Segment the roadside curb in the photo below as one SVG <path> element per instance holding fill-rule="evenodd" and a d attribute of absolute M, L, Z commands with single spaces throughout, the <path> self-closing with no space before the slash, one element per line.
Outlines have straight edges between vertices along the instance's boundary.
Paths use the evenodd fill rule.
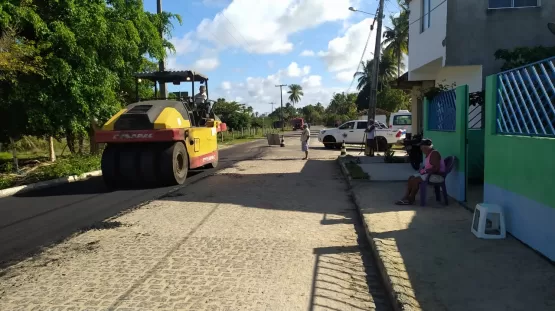
<path fill-rule="evenodd" d="M 28 192 L 28 191 L 42 189 L 64 184 L 76 182 L 86 180 L 92 177 L 102 176 L 102 170 L 98 170 L 96 171 L 89 172 L 79 175 L 74 175 L 35 183 L 0 190 L 0 198 L 11 196 L 17 194 Z"/>
<path fill-rule="evenodd" d="M 376 241 L 372 236 L 368 224 L 365 220 L 360 199 L 355 193 L 352 178 L 349 174 L 347 169 L 338 156 L 337 161 L 348 185 L 350 195 L 360 215 L 364 228 L 365 233 L 371 247 L 373 255 L 376 261 L 378 270 L 392 306 L 393 310 L 397 311 L 422 310 L 419 308 L 414 306 L 419 304 L 412 301 L 415 299 L 403 293 L 408 292 L 414 292 L 413 288 L 407 288 L 407 282 L 397 282 L 397 280 L 401 280 L 400 272 L 397 266 L 389 260 L 386 259 L 385 250 L 377 244 L 384 244 L 380 241 Z M 398 291 L 394 289 L 401 289 Z"/>

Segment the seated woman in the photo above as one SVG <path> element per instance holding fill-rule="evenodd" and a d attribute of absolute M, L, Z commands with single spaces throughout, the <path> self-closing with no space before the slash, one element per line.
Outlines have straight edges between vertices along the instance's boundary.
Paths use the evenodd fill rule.
<path fill-rule="evenodd" d="M 445 172 L 445 164 L 439 152 L 433 148 L 432 140 L 427 139 L 423 139 L 419 144 L 420 148 L 425 155 L 424 164 L 424 168 L 420 169 L 419 172 L 409 177 L 406 191 L 404 197 L 395 203 L 398 205 L 408 205 L 413 204 L 421 182 L 426 180 L 430 174 L 441 174 Z"/>

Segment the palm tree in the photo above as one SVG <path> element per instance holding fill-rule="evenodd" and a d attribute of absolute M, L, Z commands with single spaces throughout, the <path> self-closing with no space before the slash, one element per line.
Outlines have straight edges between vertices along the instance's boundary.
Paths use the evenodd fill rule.
<path fill-rule="evenodd" d="M 392 28 L 386 26 L 386 30 L 383 36 L 385 39 L 383 43 L 386 47 L 386 49 L 390 50 L 393 54 L 397 61 L 397 78 L 401 77 L 400 76 L 401 66 L 401 59 L 403 55 L 408 53 L 409 25 L 409 14 L 405 7 L 400 3 L 402 10 L 399 17 L 390 16 L 391 22 L 393 26 Z"/>
<path fill-rule="evenodd" d="M 293 106 L 301 100 L 302 96 L 304 96 L 304 94 L 301 86 L 297 84 L 293 84 L 289 85 L 289 91 L 286 93 L 290 94 L 288 98 L 290 102 L 291 101 L 293 105 Z"/>
<path fill-rule="evenodd" d="M 378 89 L 382 89 L 384 84 L 390 81 L 395 78 L 395 73 L 397 65 L 393 57 L 392 53 L 384 49 L 380 58 L 380 63 L 378 71 Z M 365 88 L 370 86 L 373 66 L 373 59 L 361 63 L 362 67 L 362 70 L 354 74 L 354 77 L 358 77 L 358 83 L 357 88 L 359 91 Z M 404 67 L 404 64 L 401 63 L 401 66 Z"/>

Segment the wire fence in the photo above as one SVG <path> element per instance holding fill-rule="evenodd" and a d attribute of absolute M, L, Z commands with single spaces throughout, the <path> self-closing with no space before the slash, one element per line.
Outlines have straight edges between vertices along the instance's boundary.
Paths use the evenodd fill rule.
<path fill-rule="evenodd" d="M 239 139 L 261 138 L 265 138 L 269 134 L 281 133 L 281 128 L 264 128 L 252 127 L 250 128 L 234 129 L 230 129 L 227 131 L 222 132 L 218 135 L 221 142 L 231 141 Z"/>

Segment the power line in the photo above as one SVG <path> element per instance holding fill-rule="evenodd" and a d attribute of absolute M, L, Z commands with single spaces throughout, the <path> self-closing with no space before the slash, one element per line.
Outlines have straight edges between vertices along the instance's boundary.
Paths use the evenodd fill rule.
<path fill-rule="evenodd" d="M 367 49 L 367 47 L 371 37 L 373 29 L 374 29 L 374 24 L 376 20 L 376 18 L 375 17 L 370 28 L 370 31 L 364 48 L 359 62 L 358 63 L 357 68 L 354 74 L 353 73 L 353 78 L 348 89 L 346 93 L 350 93 L 349 92 L 356 78 L 355 76 L 357 72 L 359 72 L 363 59 Z M 377 16 L 378 12 L 378 8 L 376 11 L 376 15 L 374 16 Z"/>
<path fill-rule="evenodd" d="M 241 37 L 248 47 L 250 51 L 253 51 L 252 47 L 250 45 L 243 35 L 242 34 L 234 25 L 226 16 L 224 13 L 224 11 L 221 12 L 222 15 L 228 22 L 237 32 Z"/>
<path fill-rule="evenodd" d="M 359 72 L 361 64 L 362 64 L 365 53 L 366 53 L 367 47 L 371 37 L 373 29 L 373 25 L 372 23 L 372 27 L 367 38 L 360 60 L 358 63 L 357 68 L 354 74 L 353 73 L 353 78 L 348 89 L 346 93 L 349 93 L 350 89 L 351 89 L 354 82 L 356 78 L 356 73 Z"/>
<path fill-rule="evenodd" d="M 430 15 L 433 11 L 443 4 L 447 2 L 447 0 L 443 0 L 443 1 L 433 8 L 427 13 L 423 15 L 419 18 L 409 23 L 409 26 L 414 24 L 415 23 L 419 21 L 426 16 Z"/>

